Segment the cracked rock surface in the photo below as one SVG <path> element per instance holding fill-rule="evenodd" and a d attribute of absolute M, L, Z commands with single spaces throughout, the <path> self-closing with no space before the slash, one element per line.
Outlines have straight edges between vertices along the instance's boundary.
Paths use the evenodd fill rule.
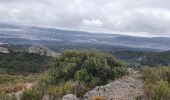
<path fill-rule="evenodd" d="M 144 97 L 143 85 L 141 80 L 140 79 L 140 75 L 137 71 L 130 74 L 131 75 L 126 76 L 121 79 L 115 81 L 103 86 L 98 86 L 93 89 L 94 90 L 89 91 L 84 95 L 83 100 L 91 100 L 92 98 L 92 97 L 100 95 L 100 96 L 104 96 L 106 99 L 107 100 L 134 100 L 139 96 Z"/>

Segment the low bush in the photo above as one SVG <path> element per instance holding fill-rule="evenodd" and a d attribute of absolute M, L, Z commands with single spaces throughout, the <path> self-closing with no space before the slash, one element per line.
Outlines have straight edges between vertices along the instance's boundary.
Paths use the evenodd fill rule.
<path fill-rule="evenodd" d="M 22 100 L 39 100 L 43 98 L 45 94 L 46 95 L 50 98 L 56 100 L 61 99 L 62 96 L 69 93 L 77 95 L 79 97 L 83 96 L 85 92 L 98 85 L 102 85 L 107 84 L 109 80 L 113 80 L 126 74 L 127 72 L 126 68 L 123 63 L 110 54 L 92 50 L 93 51 L 86 51 L 70 50 L 72 51 L 67 51 L 63 52 L 60 56 L 55 59 L 54 64 L 50 69 L 46 72 L 42 76 L 41 82 L 38 83 L 38 86 L 36 86 L 32 89 L 31 90 L 27 90 L 23 93 Z M 103 99 L 95 99 L 98 100 L 105 100 Z"/>
<path fill-rule="evenodd" d="M 24 91 L 21 97 L 21 100 L 42 100 L 46 92 L 45 93 L 46 90 L 43 85 L 44 84 L 40 83 L 36 85 L 30 89 Z"/>
<path fill-rule="evenodd" d="M 93 97 L 92 96 L 92 100 L 106 100 L 104 96 L 98 95 Z"/>
<path fill-rule="evenodd" d="M 100 85 L 107 84 L 108 80 L 113 80 L 118 77 L 120 77 L 126 74 L 126 68 L 122 62 L 118 60 L 113 56 L 111 54 L 99 52 L 100 51 L 91 50 L 93 51 L 82 51 L 75 50 L 71 51 L 65 51 L 60 57 L 56 58 L 54 66 L 50 69 L 49 74 L 51 77 L 51 83 L 58 84 L 56 83 L 70 81 L 70 80 L 75 81 L 79 81 L 85 84 L 85 86 L 89 87 L 93 87 L 97 85 Z"/>
<path fill-rule="evenodd" d="M 62 96 L 66 94 L 72 93 L 73 85 L 72 87 L 73 83 L 71 81 L 64 83 L 60 83 L 59 85 L 55 86 L 50 86 L 48 89 L 48 94 L 55 96 L 53 98 L 59 99 L 60 97 L 60 100 Z"/>
<path fill-rule="evenodd" d="M 144 85 L 145 91 L 148 96 L 149 99 L 156 100 L 169 100 L 170 98 L 170 67 L 153 68 L 152 68 L 146 67 L 145 69 L 144 67 L 143 75 Z"/>

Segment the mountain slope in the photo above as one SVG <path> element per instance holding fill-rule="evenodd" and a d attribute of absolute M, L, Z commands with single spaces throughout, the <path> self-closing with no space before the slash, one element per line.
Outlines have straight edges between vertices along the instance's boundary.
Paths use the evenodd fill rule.
<path fill-rule="evenodd" d="M 117 51 L 113 53 L 115 56 L 124 61 L 130 64 L 128 65 L 131 66 L 137 66 L 137 65 L 142 67 L 145 66 L 155 67 L 166 66 L 170 65 L 170 51 L 160 52 L 145 52 L 129 51 Z"/>

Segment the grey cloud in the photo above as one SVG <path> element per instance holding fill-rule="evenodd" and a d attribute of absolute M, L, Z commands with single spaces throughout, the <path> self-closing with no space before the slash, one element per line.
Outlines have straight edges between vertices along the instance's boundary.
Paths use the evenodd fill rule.
<path fill-rule="evenodd" d="M 9 23 L 21 24 L 28 25 L 39 25 L 65 28 L 66 29 L 73 29 L 91 31 L 100 31 L 121 34 L 126 34 L 144 36 L 170 36 L 170 31 L 169 27 L 170 23 L 170 1 L 166 0 L 110 0 L 0 0 L 0 22 Z"/>

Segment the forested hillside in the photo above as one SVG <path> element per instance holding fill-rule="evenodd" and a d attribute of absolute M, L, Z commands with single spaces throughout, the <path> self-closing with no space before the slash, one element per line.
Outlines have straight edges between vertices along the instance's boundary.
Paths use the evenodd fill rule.
<path fill-rule="evenodd" d="M 41 56 L 37 54 L 32 54 L 34 53 L 30 54 L 25 52 L 13 52 L 9 53 L 0 53 L 0 67 L 1 69 L 5 69 L 7 72 L 15 74 L 13 73 L 21 73 L 25 74 L 30 73 L 36 73 L 41 72 L 48 68 L 51 62 L 52 58 L 44 56 Z"/>
<path fill-rule="evenodd" d="M 155 52 L 151 53 L 147 53 L 146 55 L 146 59 L 144 60 L 139 61 L 141 64 L 147 66 L 145 65 L 153 67 L 155 66 L 159 66 L 157 67 L 162 66 L 166 66 L 170 65 L 170 51 L 165 51 L 167 52 L 163 52 L 153 53 Z"/>
<path fill-rule="evenodd" d="M 137 69 L 141 68 L 140 69 L 144 67 L 142 66 L 158 67 L 165 66 L 169 66 L 170 64 L 170 51 L 158 52 L 152 52 L 136 51 L 117 51 L 112 53 L 118 58 L 126 62 L 126 63 L 128 67 L 139 68 Z"/>
<path fill-rule="evenodd" d="M 125 66 L 122 62 L 118 60 L 110 54 L 108 53 L 104 53 L 94 50 L 87 51 L 83 51 L 71 50 L 72 51 L 67 51 L 63 52 L 60 56 L 56 58 L 52 67 L 42 75 L 41 76 L 37 84 L 30 90 L 26 90 L 21 97 L 22 100 L 42 100 L 42 98 L 46 95 L 50 96 L 49 97 L 57 100 L 67 93 L 73 93 L 77 95 L 78 97 L 82 97 L 84 94 L 86 92 L 94 87 L 98 85 L 102 85 L 106 84 L 110 81 L 112 81 L 123 76 L 127 74 L 127 70 Z"/>

